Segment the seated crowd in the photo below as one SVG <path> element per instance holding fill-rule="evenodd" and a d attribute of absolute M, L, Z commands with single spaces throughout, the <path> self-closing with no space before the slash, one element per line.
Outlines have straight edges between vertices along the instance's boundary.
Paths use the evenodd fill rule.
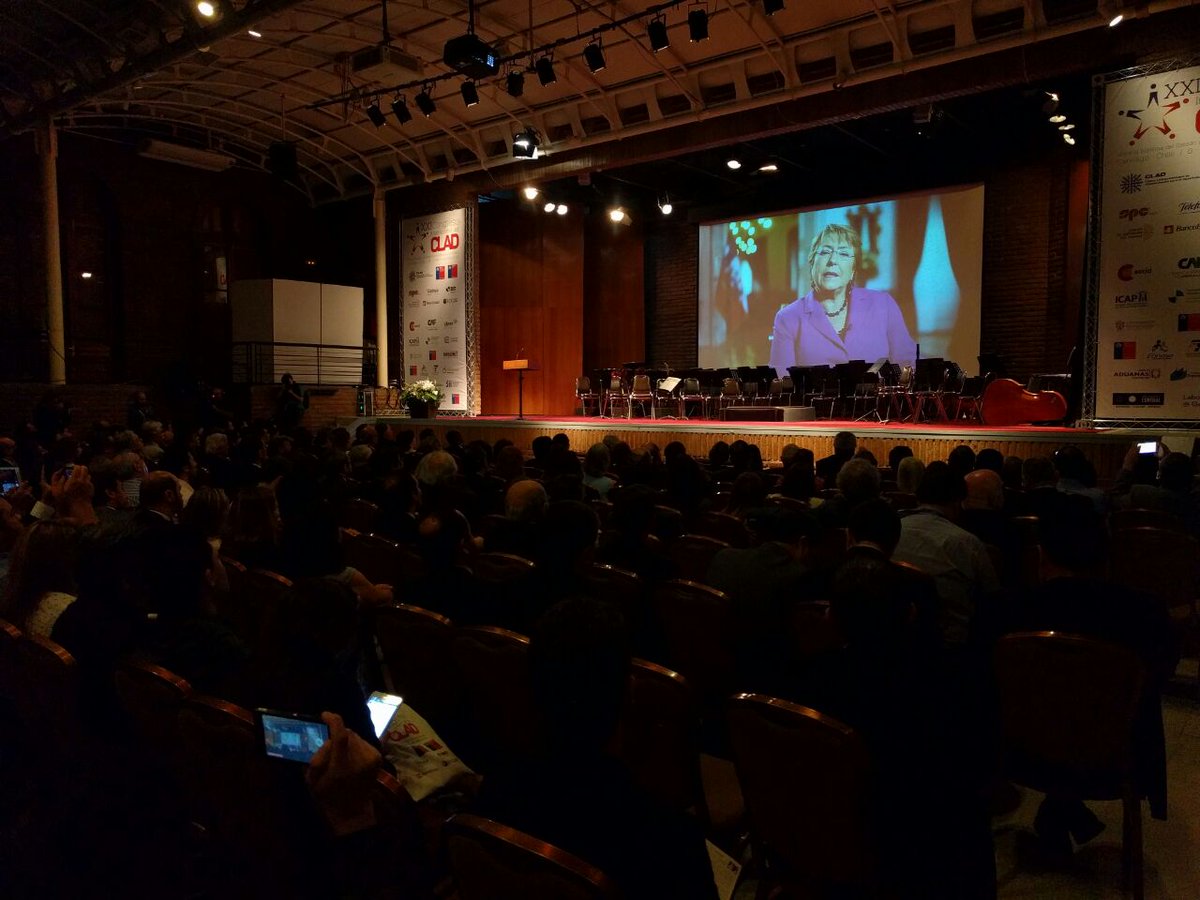
<path fill-rule="evenodd" d="M 399 602 L 439 613 L 458 625 L 498 625 L 529 636 L 531 701 L 540 714 L 539 753 L 487 772 L 461 804 L 574 853 L 609 874 L 627 897 L 714 897 L 701 817 L 665 806 L 634 780 L 615 752 L 632 657 L 681 669 L 649 597 L 671 579 L 687 578 L 723 592 L 732 611 L 727 639 L 734 666 L 722 689 L 764 693 L 816 709 L 860 731 L 870 752 L 883 896 L 985 898 L 996 891 L 990 820 L 999 790 L 989 666 L 995 640 L 1007 632 L 1058 629 L 1118 642 L 1138 652 L 1149 682 L 1138 720 L 1139 785 L 1157 818 L 1167 812 L 1160 693 L 1179 656 L 1169 610 L 1106 576 L 1110 536 L 1104 516 L 1126 508 L 1159 510 L 1185 532 L 1200 536 L 1200 501 L 1189 456 L 1130 454 L 1106 491 L 1079 447 L 1025 460 L 960 445 L 944 460 L 918 460 L 907 446 L 892 447 L 883 465 L 844 431 L 825 458 L 791 444 L 771 467 L 751 442 L 719 442 L 699 459 L 678 442 L 634 448 L 613 436 L 588 448 L 572 448 L 567 434 L 535 438 L 530 449 L 384 425 L 279 432 L 271 422 L 221 422 L 175 434 L 140 407 L 136 432 L 99 424 L 82 434 L 33 428 L 0 439 L 0 464 L 19 466 L 26 485 L 0 500 L 0 619 L 63 646 L 79 664 L 87 727 L 110 742 L 126 740 L 112 676 L 121 660 L 134 657 L 162 665 L 201 692 L 242 705 L 325 713 L 334 735 L 308 771 L 311 794 L 332 829 L 323 848 L 342 895 L 422 896 L 436 880 L 395 869 L 439 865 L 419 847 L 388 848 L 396 836 L 355 808 L 355 775 L 380 765 L 365 694 L 384 685 L 371 623 L 375 612 Z M 1096 835 L 1100 824 L 1081 802 L 1050 796 L 1038 814 L 1038 837 L 1059 850 Z M 286 605 L 248 630 L 236 607 L 238 571 L 276 572 L 290 587 Z M 349 549 L 368 532 L 407 549 L 388 578 L 346 564 Z M 704 752 L 729 756 L 718 718 L 721 698 L 702 697 Z M 530 561 L 519 581 L 490 580 L 483 565 L 499 552 Z M 642 597 L 627 596 L 597 574 L 597 563 L 635 574 Z M 363 848 L 362 831 L 393 863 L 345 867 Z M 699 558 L 683 554 L 687 534 L 715 538 Z M 820 635 L 800 634 L 820 603 Z M 433 722 L 455 741 L 456 723 Z"/>

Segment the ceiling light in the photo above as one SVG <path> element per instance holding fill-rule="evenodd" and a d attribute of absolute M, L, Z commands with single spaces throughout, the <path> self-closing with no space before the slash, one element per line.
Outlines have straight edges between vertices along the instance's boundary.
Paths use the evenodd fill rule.
<path fill-rule="evenodd" d="M 93 273 L 89 271 L 84 271 L 80 273 L 80 277 L 85 280 L 89 280 L 93 278 Z"/>
<path fill-rule="evenodd" d="M 1060 99 L 1057 93 L 1051 92 L 1045 92 L 1046 98 L 1041 107 L 1043 112 L 1047 115 L 1053 115 L 1058 109 Z"/>
<path fill-rule="evenodd" d="M 742 167 L 742 163 L 735 158 L 730 158 L 726 163 L 727 167 L 732 170 L 737 170 Z"/>
<path fill-rule="evenodd" d="M 524 88 L 524 74 L 518 70 L 512 70 L 507 74 L 506 81 L 506 90 L 509 95 L 513 97 L 518 97 L 522 96 Z"/>
<path fill-rule="evenodd" d="M 765 163 L 758 168 L 758 172 L 763 173 L 770 174 L 778 172 L 778 165 L 774 163 Z"/>
<path fill-rule="evenodd" d="M 262 37 L 261 33 L 255 30 L 248 30 L 248 34 L 252 37 L 257 39 Z"/>
<path fill-rule="evenodd" d="M 784 9 L 784 0 L 763 0 L 763 8 L 764 12 L 767 16 L 771 16 Z"/>
<path fill-rule="evenodd" d="M 1066 121 L 1067 117 L 1062 114 L 1057 114 L 1049 117 L 1049 122 L 1056 124 L 1061 123 Z"/>
<path fill-rule="evenodd" d="M 622 208 L 617 207 L 609 210 L 608 214 L 611 221 L 615 223 L 619 223 L 625 220 L 626 214 Z"/>
<path fill-rule="evenodd" d="M 664 195 L 663 199 L 659 202 L 658 206 L 663 215 L 670 215 L 673 211 L 673 205 L 670 200 L 668 195 Z"/>
<path fill-rule="evenodd" d="M 556 208 L 557 214 L 561 216 L 567 214 L 568 208 L 566 204 L 558 204 Z"/>
<path fill-rule="evenodd" d="M 651 20 L 647 27 L 647 34 L 652 52 L 658 52 L 669 47 L 670 41 L 666 22 L 664 17 L 660 15 Z"/>
<path fill-rule="evenodd" d="M 391 108 L 393 113 L 399 124 L 402 126 L 408 123 L 412 119 L 412 115 L 407 106 L 407 103 L 404 97 L 399 95 L 392 101 Z"/>
<path fill-rule="evenodd" d="M 1114 27 L 1118 25 L 1123 21 L 1124 17 L 1123 13 L 1117 13 L 1108 23 L 1108 27 Z"/>
<path fill-rule="evenodd" d="M 708 13 L 706 8 L 702 7 L 693 7 L 689 12 L 687 17 L 690 39 L 691 42 L 701 42 L 707 40 L 709 36 L 708 23 Z"/>
<path fill-rule="evenodd" d="M 1075 129 L 1076 126 L 1072 123 L 1067 124 L 1059 125 L 1057 130 L 1064 131 L 1069 131 Z"/>
<path fill-rule="evenodd" d="M 1076 141 L 1074 137 L 1068 133 L 1063 133 L 1062 137 L 1065 143 L 1069 145 L 1075 145 Z"/>
<path fill-rule="evenodd" d="M 196 9 L 198 13 L 206 18 L 213 18 L 216 13 L 216 8 L 213 2 L 209 2 L 209 0 L 200 0 L 196 4 Z"/>
<path fill-rule="evenodd" d="M 584 47 L 583 56 L 585 61 L 590 71 L 594 73 L 601 71 L 606 67 L 606 62 L 600 41 L 598 39 Z"/>
<path fill-rule="evenodd" d="M 554 212 L 556 208 L 556 204 L 552 201 L 547 201 L 543 206 L 543 211 L 546 213 L 550 213 Z"/>
<path fill-rule="evenodd" d="M 372 101 L 366 108 L 366 113 L 371 122 L 377 127 L 381 127 L 387 122 L 384 114 L 380 108 L 378 101 Z"/>
<path fill-rule="evenodd" d="M 436 109 L 436 104 L 431 95 L 431 87 L 427 85 L 415 96 L 415 102 L 420 111 L 427 117 L 431 116 Z"/>
<path fill-rule="evenodd" d="M 531 201 L 535 199 L 539 196 L 540 192 L 538 188 L 532 186 L 528 186 L 523 189 L 523 194 L 526 199 Z"/>
<path fill-rule="evenodd" d="M 479 97 L 477 88 L 474 82 L 467 81 L 462 83 L 460 90 L 465 106 L 469 108 L 479 103 Z"/>
<path fill-rule="evenodd" d="M 519 159 L 536 159 L 541 141 L 536 129 L 529 127 L 513 136 L 513 157 Z"/>
<path fill-rule="evenodd" d="M 542 86 L 546 86 L 556 82 L 557 78 L 553 66 L 553 62 L 550 56 L 543 56 L 535 62 L 535 69 Z"/>

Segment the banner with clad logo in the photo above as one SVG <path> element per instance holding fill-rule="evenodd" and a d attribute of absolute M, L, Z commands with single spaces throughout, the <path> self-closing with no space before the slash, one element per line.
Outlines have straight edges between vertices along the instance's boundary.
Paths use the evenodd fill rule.
<path fill-rule="evenodd" d="M 461 208 L 417 218 L 405 218 L 401 225 L 401 302 L 403 337 L 404 382 L 429 379 L 442 390 L 439 412 L 470 413 L 469 379 L 467 362 L 466 265 L 469 258 L 465 211 Z"/>
<path fill-rule="evenodd" d="M 1200 418 L 1200 66 L 1126 77 L 1115 76 L 1098 87 L 1103 127 L 1095 157 L 1098 161 L 1094 231 L 1099 251 L 1092 278 L 1096 346 L 1092 373 L 1095 419 L 1172 421 Z"/>

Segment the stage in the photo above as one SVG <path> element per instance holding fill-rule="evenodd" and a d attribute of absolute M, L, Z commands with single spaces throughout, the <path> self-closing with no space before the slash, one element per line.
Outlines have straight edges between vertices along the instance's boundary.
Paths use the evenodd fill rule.
<path fill-rule="evenodd" d="M 853 431 L 859 438 L 859 447 L 866 447 L 884 464 L 889 450 L 900 443 L 909 446 L 922 461 L 944 459 L 952 448 L 964 443 L 977 451 L 989 446 L 1023 458 L 1051 454 L 1066 443 L 1077 444 L 1091 458 L 1102 478 L 1113 476 L 1133 440 L 1163 437 L 1162 430 L 1138 429 L 1094 429 L 1030 426 L 992 427 L 972 424 L 940 423 L 919 424 L 866 422 L 833 419 L 799 422 L 731 422 L 709 419 L 600 418 L 595 416 L 534 416 L 518 419 L 514 416 L 442 416 L 428 420 L 394 416 L 356 418 L 351 429 L 361 423 L 386 423 L 402 429 L 434 428 L 440 439 L 449 430 L 459 430 L 465 441 L 482 440 L 491 443 L 503 438 L 528 451 L 534 437 L 567 433 L 573 449 L 582 452 L 611 433 L 635 448 L 653 442 L 661 448 L 673 441 L 681 441 L 692 455 L 706 455 L 714 442 L 742 439 L 758 445 L 765 461 L 778 460 L 784 445 L 792 444 L 812 450 L 819 458 L 831 452 L 832 436 L 841 430 Z M 1193 433 L 1178 431 L 1166 440 L 1171 449 L 1191 453 Z"/>

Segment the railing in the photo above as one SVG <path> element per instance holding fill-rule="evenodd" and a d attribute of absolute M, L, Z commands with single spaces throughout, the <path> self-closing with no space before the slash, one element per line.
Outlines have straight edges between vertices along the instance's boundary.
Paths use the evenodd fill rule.
<path fill-rule="evenodd" d="M 333 384 L 360 384 L 364 382 L 364 348 L 359 346 L 277 342 L 235 342 L 232 346 L 232 379 L 234 383 L 265 384 L 275 383 L 286 373 L 290 373 L 299 383 L 308 385 Z"/>

